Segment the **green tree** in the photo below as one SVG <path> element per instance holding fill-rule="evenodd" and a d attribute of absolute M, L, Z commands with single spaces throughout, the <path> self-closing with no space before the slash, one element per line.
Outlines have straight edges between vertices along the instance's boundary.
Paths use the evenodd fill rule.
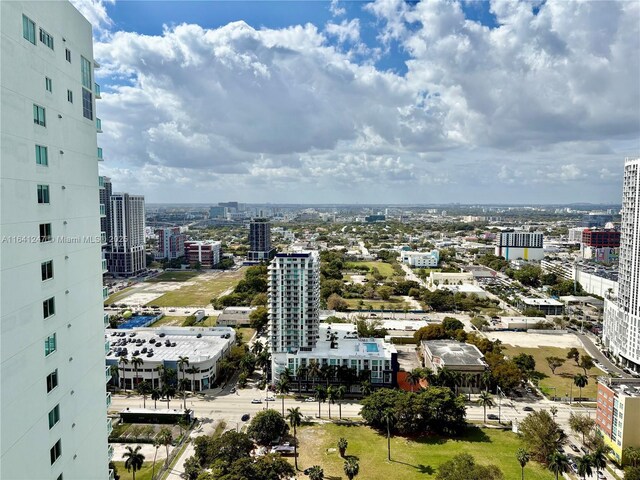
<path fill-rule="evenodd" d="M 318 465 L 314 465 L 308 469 L 308 472 L 309 480 L 324 480 L 324 473 L 323 469 L 319 466 Z"/>
<path fill-rule="evenodd" d="M 592 476 L 592 469 L 593 463 L 590 455 L 584 455 L 584 456 L 576 458 L 577 474 L 584 480 L 588 476 Z"/>
<path fill-rule="evenodd" d="M 566 441 L 566 435 L 560 427 L 545 409 L 530 413 L 520 424 L 520 431 L 524 445 L 530 453 L 531 457 L 541 463 L 547 464 L 550 455 L 555 451 L 562 447 Z"/>
<path fill-rule="evenodd" d="M 151 395 L 152 389 L 150 383 L 145 380 L 146 381 L 139 382 L 136 387 L 136 389 L 137 393 L 143 397 L 143 408 L 146 408 L 146 398 L 150 393 Z"/>
<path fill-rule="evenodd" d="M 627 466 L 640 467 L 640 447 L 629 446 L 623 449 L 622 456 L 623 464 Z"/>
<path fill-rule="evenodd" d="M 187 480 L 197 480 L 198 476 L 202 472 L 202 468 L 199 463 L 197 457 L 193 456 L 188 457 L 184 463 L 184 475 Z"/>
<path fill-rule="evenodd" d="M 569 419 L 569 426 L 573 432 L 577 433 L 582 435 L 582 443 L 585 444 L 585 436 L 590 434 L 593 430 L 595 426 L 595 421 L 588 416 L 589 415 L 571 413 Z"/>
<path fill-rule="evenodd" d="M 422 379 L 423 375 L 422 369 L 418 368 L 414 368 L 414 369 L 407 373 L 406 380 L 409 385 L 411 385 L 411 392 L 415 391 L 414 390 L 415 385 L 419 384 L 420 380 Z"/>
<path fill-rule="evenodd" d="M 341 413 L 342 400 L 345 398 L 346 390 L 347 390 L 345 386 L 344 385 L 340 385 L 335 389 L 336 395 L 336 399 L 338 400 L 339 412 L 339 416 L 340 420 L 342 418 Z"/>
<path fill-rule="evenodd" d="M 321 385 L 317 385 L 316 387 L 315 385 L 315 396 L 316 400 L 318 403 L 318 417 L 321 418 L 321 403 L 325 402 L 327 398 L 327 391 L 325 387 Z"/>
<path fill-rule="evenodd" d="M 480 394 L 477 401 L 483 408 L 484 416 L 484 422 L 486 425 L 486 411 L 487 407 L 492 408 L 495 404 L 492 396 L 488 391 L 484 391 L 480 393 Z"/>
<path fill-rule="evenodd" d="M 251 421 L 247 430 L 247 434 L 256 441 L 259 445 L 269 445 L 277 439 L 285 435 L 288 429 L 286 422 L 280 413 L 273 409 L 269 409 L 260 412 L 255 415 Z"/>
<path fill-rule="evenodd" d="M 382 413 L 382 418 L 386 425 L 387 440 L 388 452 L 388 461 L 391 461 L 390 444 L 391 430 L 393 427 L 396 420 L 395 414 L 391 409 L 387 409 Z"/>
<path fill-rule="evenodd" d="M 119 360 L 120 366 L 121 364 L 122 376 L 122 381 L 125 392 L 127 391 L 126 380 L 126 372 L 125 368 L 129 363 L 129 361 L 126 356 L 121 356 Z"/>
<path fill-rule="evenodd" d="M 576 374 L 573 378 L 574 383 L 579 389 L 579 395 L 582 400 L 582 388 L 584 388 L 588 383 L 588 377 L 584 374 Z"/>
<path fill-rule="evenodd" d="M 293 429 L 294 433 L 294 455 L 295 467 L 298 471 L 297 440 L 297 427 L 301 426 L 302 419 L 302 415 L 298 406 L 294 408 L 289 408 L 286 418 Z"/>
<path fill-rule="evenodd" d="M 385 285 L 381 286 L 377 289 L 377 293 L 383 301 L 388 301 L 394 293 L 394 289 L 392 287 Z"/>
<path fill-rule="evenodd" d="M 173 437 L 170 429 L 166 427 L 161 428 L 156 437 L 156 441 L 160 444 L 165 446 L 166 450 L 165 467 L 169 466 L 168 465 L 169 453 L 169 447 L 173 442 Z"/>
<path fill-rule="evenodd" d="M 346 438 L 342 437 L 340 437 L 337 443 L 338 450 L 341 457 L 344 457 L 348 446 L 348 442 Z"/>
<path fill-rule="evenodd" d="M 602 446 L 595 449 L 591 454 L 592 465 L 596 470 L 597 475 L 601 470 L 605 470 L 606 466 L 606 462 L 607 454 L 610 449 L 604 446 Z"/>
<path fill-rule="evenodd" d="M 349 480 L 353 480 L 357 476 L 359 472 L 359 464 L 357 460 L 353 457 L 349 457 L 349 458 L 345 460 L 344 467 L 343 467 L 345 474 Z"/>
<path fill-rule="evenodd" d="M 319 363 L 314 359 L 313 359 L 309 361 L 309 362 L 307 370 L 307 374 L 312 380 L 312 388 L 314 388 L 316 379 L 319 377 L 321 371 Z"/>
<path fill-rule="evenodd" d="M 579 364 L 580 368 L 582 368 L 584 372 L 584 375 L 587 375 L 587 371 L 591 369 L 595 366 L 593 359 L 593 358 L 587 355 L 583 355 L 580 359 L 580 363 Z"/>
<path fill-rule="evenodd" d="M 442 322 L 442 326 L 446 332 L 454 332 L 458 330 L 464 330 L 464 324 L 459 320 L 454 317 L 444 317 Z"/>
<path fill-rule="evenodd" d="M 624 468 L 624 479 L 627 480 L 640 480 L 640 467 L 628 466 Z"/>
<path fill-rule="evenodd" d="M 569 462 L 568 457 L 564 454 L 556 450 L 554 450 L 549 456 L 547 461 L 548 467 L 555 475 L 555 479 L 558 480 L 561 473 L 568 471 L 569 467 Z"/>
<path fill-rule="evenodd" d="M 519 448 L 516 453 L 516 457 L 521 467 L 521 479 L 524 480 L 524 469 L 527 464 L 530 460 L 530 456 L 529 454 L 525 449 Z"/>
<path fill-rule="evenodd" d="M 143 467 L 145 456 L 140 452 L 141 448 L 140 444 L 133 449 L 130 445 L 125 447 L 126 450 L 122 457 L 125 459 L 125 467 L 128 472 L 132 470 L 132 476 L 133 480 L 135 480 L 136 471 L 138 471 Z"/>
<path fill-rule="evenodd" d="M 573 347 L 572 347 L 567 354 L 567 359 L 573 359 L 576 365 L 577 365 L 578 367 L 579 363 L 580 354 L 577 348 Z"/>
<path fill-rule="evenodd" d="M 130 362 L 134 369 L 135 373 L 135 384 L 139 383 L 138 368 L 144 364 L 144 363 L 143 359 L 137 356 L 133 356 Z"/>
<path fill-rule="evenodd" d="M 264 306 L 259 306 L 249 314 L 250 326 L 260 332 L 265 328 L 268 323 L 268 309 Z M 259 341 L 255 343 L 260 343 Z"/>
<path fill-rule="evenodd" d="M 151 398 L 154 402 L 154 409 L 157 409 L 157 401 L 162 398 L 162 393 L 160 389 L 156 388 L 155 388 L 150 392 Z"/>
<path fill-rule="evenodd" d="M 282 416 L 285 417 L 285 407 L 284 402 L 286 394 L 290 392 L 290 386 L 289 380 L 281 375 L 277 382 L 275 387 L 277 393 L 281 395 L 282 405 Z"/>
<path fill-rule="evenodd" d="M 549 357 L 545 357 L 545 359 L 549 367 L 552 372 L 552 374 L 555 374 L 555 370 L 560 367 L 564 364 L 566 360 L 562 358 L 555 356 L 547 356 Z"/>
<path fill-rule="evenodd" d="M 186 393 L 185 386 L 186 388 L 185 377 L 185 367 L 189 366 L 189 356 L 178 356 L 177 366 L 181 371 L 182 375 L 181 390 L 183 394 L 184 408 L 186 411 Z"/>
<path fill-rule="evenodd" d="M 437 472 L 436 480 L 503 480 L 504 476 L 498 467 L 494 465 L 479 465 L 475 463 L 475 459 L 469 454 L 465 453 L 461 453 L 453 457 L 452 459 L 441 464 Z"/>
<path fill-rule="evenodd" d="M 518 368 L 528 377 L 536 368 L 536 363 L 534 358 L 531 354 L 521 353 L 513 358 L 513 361 Z"/>
<path fill-rule="evenodd" d="M 157 453 L 159 448 L 161 444 L 157 438 L 153 440 L 154 452 L 154 457 L 152 467 L 151 480 L 154 480 L 155 472 L 155 465 L 157 457 Z"/>

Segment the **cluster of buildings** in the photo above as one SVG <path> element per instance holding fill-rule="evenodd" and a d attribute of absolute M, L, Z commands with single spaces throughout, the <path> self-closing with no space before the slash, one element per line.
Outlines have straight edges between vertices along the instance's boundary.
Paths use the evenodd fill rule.
<path fill-rule="evenodd" d="M 411 267 L 424 268 L 434 268 L 438 266 L 439 260 L 439 251 L 434 249 L 428 252 L 408 251 L 404 250 L 400 251 L 400 261 Z"/>

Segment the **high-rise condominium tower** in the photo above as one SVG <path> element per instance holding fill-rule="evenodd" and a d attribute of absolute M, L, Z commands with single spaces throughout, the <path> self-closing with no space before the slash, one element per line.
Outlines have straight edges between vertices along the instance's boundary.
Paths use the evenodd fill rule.
<path fill-rule="evenodd" d="M 104 326 L 100 223 L 97 130 L 94 98 L 98 90 L 93 79 L 92 29 L 90 23 L 68 2 L 32 2 L 0 1 L 1 35 L 1 74 L 0 267 L 0 424 L 1 428 L 0 477 L 4 480 L 65 480 L 108 479 L 108 425 L 106 410 L 109 399 L 105 389 Z"/>
<path fill-rule="evenodd" d="M 269 326 L 272 355 L 274 359 L 274 365 L 278 365 L 278 353 L 302 351 L 310 351 L 316 344 L 319 332 L 319 317 L 320 261 L 318 252 L 277 253 L 269 266 Z M 278 373 L 278 368 L 274 368 L 274 374 Z"/>
<path fill-rule="evenodd" d="M 143 272 L 146 267 L 145 244 L 145 205 L 144 196 L 136 195 L 130 195 L 126 193 L 115 193 L 110 196 L 110 219 L 109 224 L 111 231 L 108 237 L 108 249 L 106 255 L 109 273 L 115 276 L 131 276 Z"/>
<path fill-rule="evenodd" d="M 619 267 L 619 283 L 617 299 L 611 295 L 606 299 L 603 334 L 603 341 L 609 348 L 611 353 L 621 361 L 623 365 L 640 372 L 640 217 L 640 158 L 626 158 L 624 169 Z"/>
<path fill-rule="evenodd" d="M 267 261 L 274 257 L 275 251 L 271 245 L 271 226 L 269 220 L 265 218 L 257 218 L 250 221 L 249 242 L 250 245 L 247 257 L 247 259 L 251 262 Z"/>

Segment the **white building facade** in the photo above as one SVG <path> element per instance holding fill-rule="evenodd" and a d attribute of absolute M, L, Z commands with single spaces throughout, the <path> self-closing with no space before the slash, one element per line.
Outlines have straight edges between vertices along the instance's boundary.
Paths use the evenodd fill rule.
<path fill-rule="evenodd" d="M 138 195 L 130 195 L 126 193 L 116 193 L 111 195 L 110 202 L 110 221 L 111 231 L 109 235 L 109 246 L 106 256 L 109 273 L 115 276 L 122 276 L 126 277 L 136 275 L 146 270 L 145 241 L 145 203 L 144 196 Z"/>
<path fill-rule="evenodd" d="M 1 147 L 2 168 L 0 174 L 0 249 L 1 407 L 0 478 L 9 480 L 32 479 L 62 480 L 106 479 L 110 476 L 107 438 L 110 427 L 106 412 L 110 399 L 105 390 L 108 376 L 104 363 L 104 325 L 99 194 L 96 100 L 98 90 L 93 79 L 92 27 L 69 2 L 1 2 Z"/>
<path fill-rule="evenodd" d="M 625 158 L 622 205 L 621 238 L 617 296 L 608 295 L 605 300 L 604 322 L 603 329 L 603 341 L 613 355 L 619 359 L 623 365 L 636 371 L 640 372 L 640 301 L 638 297 L 640 292 L 640 162 L 640 158 Z"/>
<path fill-rule="evenodd" d="M 543 237 L 543 233 L 539 232 L 511 231 L 504 231 L 499 233 L 496 239 L 495 255 L 504 257 L 507 260 L 515 260 L 519 259 L 528 260 L 534 260 L 538 261 L 544 259 Z"/>
<path fill-rule="evenodd" d="M 429 252 L 405 251 L 401 251 L 401 261 L 411 267 L 434 268 L 438 266 L 439 260 L 439 254 L 438 250 L 433 250 Z"/>

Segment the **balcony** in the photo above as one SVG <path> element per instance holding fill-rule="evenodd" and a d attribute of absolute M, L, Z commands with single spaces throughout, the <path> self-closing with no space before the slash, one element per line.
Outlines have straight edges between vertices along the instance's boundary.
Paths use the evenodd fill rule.
<path fill-rule="evenodd" d="M 101 261 L 102 265 L 102 273 L 106 273 L 108 270 L 107 266 L 107 262 L 106 259 L 102 259 Z"/>
<path fill-rule="evenodd" d="M 100 204 L 100 215 L 101 217 L 105 217 L 106 215 L 106 206 L 104 204 Z"/>
<path fill-rule="evenodd" d="M 113 469 L 110 469 L 109 472 L 109 476 L 108 480 L 115 480 L 115 474 Z"/>
<path fill-rule="evenodd" d="M 98 184 L 101 189 L 105 187 L 105 183 L 104 176 L 99 176 L 98 179 Z"/>
<path fill-rule="evenodd" d="M 107 420 L 107 426 L 108 434 L 112 434 L 111 433 L 113 429 L 112 421 L 109 417 Z M 112 447 L 110 445 L 111 449 L 112 450 Z M 111 452 L 111 457 L 112 455 L 112 451 Z"/>
<path fill-rule="evenodd" d="M 108 297 L 109 296 L 108 291 L 108 287 L 103 287 L 103 300 L 106 300 Z"/>
<path fill-rule="evenodd" d="M 105 372 L 105 378 L 106 382 L 109 382 L 111 380 L 112 376 L 109 367 L 106 367 Z"/>
<path fill-rule="evenodd" d="M 107 243 L 107 237 L 105 232 L 101 232 L 101 243 L 102 245 L 106 245 Z"/>
<path fill-rule="evenodd" d="M 108 445 L 108 455 L 109 461 L 111 461 L 113 457 L 114 453 L 114 450 L 112 445 Z M 108 419 L 108 423 L 110 426 L 111 421 L 112 420 Z M 112 428 L 112 426 L 110 431 L 109 429 L 109 433 L 111 433 Z"/>
<path fill-rule="evenodd" d="M 110 350 L 110 341 L 106 340 L 104 345 L 105 349 L 105 355 L 107 355 Z"/>
<path fill-rule="evenodd" d="M 101 98 L 101 94 L 100 85 L 96 83 L 94 83 L 94 90 L 96 100 Z"/>
<path fill-rule="evenodd" d="M 103 314 L 103 318 L 104 328 L 108 328 L 109 324 L 109 315 L 107 314 Z"/>
<path fill-rule="evenodd" d="M 107 392 L 106 397 L 106 407 L 109 408 L 110 406 L 112 401 L 111 394 L 110 392 Z"/>
<path fill-rule="evenodd" d="M 101 119 L 97 117 L 96 118 L 96 129 L 97 133 L 104 133 L 102 132 L 101 123 Z"/>
<path fill-rule="evenodd" d="M 97 155 L 98 161 L 103 161 L 103 151 L 101 147 L 98 147 L 97 150 Z"/>

